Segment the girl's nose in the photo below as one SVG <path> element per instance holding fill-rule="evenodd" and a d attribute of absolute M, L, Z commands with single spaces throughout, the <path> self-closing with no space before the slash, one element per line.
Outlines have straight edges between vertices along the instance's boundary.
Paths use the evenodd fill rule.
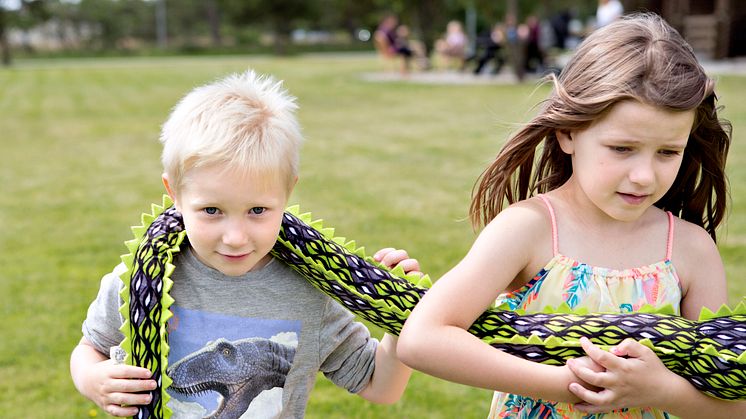
<path fill-rule="evenodd" d="M 653 166 L 653 162 L 646 159 L 643 161 L 639 161 L 634 164 L 630 171 L 629 176 L 630 182 L 641 185 L 649 185 L 654 182 L 655 176 L 655 171 Z"/>

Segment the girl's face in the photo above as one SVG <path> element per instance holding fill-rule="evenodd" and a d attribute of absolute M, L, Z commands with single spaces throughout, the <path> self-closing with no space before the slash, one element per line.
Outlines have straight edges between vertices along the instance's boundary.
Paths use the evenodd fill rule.
<path fill-rule="evenodd" d="M 673 183 L 680 167 L 695 115 L 694 111 L 672 111 L 635 101 L 629 100 L 615 104 L 609 111 L 586 128 L 557 134 L 562 150 L 571 156 L 573 172 L 568 184 L 609 217 L 622 221 L 633 221 L 637 219 L 666 193 Z"/>

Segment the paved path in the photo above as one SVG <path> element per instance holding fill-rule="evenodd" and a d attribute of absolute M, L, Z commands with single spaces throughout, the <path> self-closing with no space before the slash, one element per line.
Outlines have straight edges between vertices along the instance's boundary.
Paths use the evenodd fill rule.
<path fill-rule="evenodd" d="M 361 75 L 363 80 L 374 82 L 405 82 L 423 84 L 468 85 L 501 84 L 515 84 L 517 79 L 507 66 L 498 75 L 485 74 L 475 75 L 469 72 L 436 70 L 424 72 L 414 71 L 407 74 L 402 74 L 398 72 L 369 72 Z M 746 56 L 724 60 L 702 60 L 701 62 L 707 73 L 713 76 L 722 75 L 731 75 L 746 76 Z M 527 74 L 523 81 L 527 83 L 536 83 L 540 78 L 535 75 Z"/>

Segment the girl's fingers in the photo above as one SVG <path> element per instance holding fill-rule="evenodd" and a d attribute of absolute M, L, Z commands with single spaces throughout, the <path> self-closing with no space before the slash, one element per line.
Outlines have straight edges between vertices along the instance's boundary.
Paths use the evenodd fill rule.
<path fill-rule="evenodd" d="M 582 347 L 588 356 L 594 361 L 608 370 L 613 369 L 618 366 L 619 357 L 604 350 L 593 344 L 588 338 L 582 337 L 580 341 Z"/>
<path fill-rule="evenodd" d="M 650 352 L 652 352 L 649 348 L 632 339 L 626 339 L 620 344 L 617 347 L 613 348 L 611 352 L 616 355 L 622 357 L 626 356 L 632 358 L 642 358 Z"/>
<path fill-rule="evenodd" d="M 585 366 L 581 365 L 581 363 L 574 360 L 568 360 L 567 365 L 570 369 L 578 378 L 586 383 L 599 388 L 604 388 L 607 383 L 607 375 L 606 371 L 595 371 Z"/>
<path fill-rule="evenodd" d="M 578 397 L 586 403 L 595 404 L 600 402 L 602 398 L 600 395 L 600 393 L 592 391 L 584 387 L 578 383 L 574 383 L 574 382 L 569 385 L 569 390 Z"/>

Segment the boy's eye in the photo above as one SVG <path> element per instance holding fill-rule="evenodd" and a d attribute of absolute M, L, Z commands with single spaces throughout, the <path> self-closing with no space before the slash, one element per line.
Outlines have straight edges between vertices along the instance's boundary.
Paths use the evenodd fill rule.
<path fill-rule="evenodd" d="M 250 212 L 255 215 L 259 215 L 263 213 L 265 210 L 265 208 L 263 207 L 254 207 L 250 209 Z"/>
<path fill-rule="evenodd" d="M 624 146 L 611 146 L 610 148 L 614 151 L 619 153 L 623 153 L 627 152 L 631 150 L 630 147 Z"/>
<path fill-rule="evenodd" d="M 203 209 L 204 212 L 209 215 L 214 215 L 218 213 L 218 209 L 215 207 L 207 207 Z"/>

